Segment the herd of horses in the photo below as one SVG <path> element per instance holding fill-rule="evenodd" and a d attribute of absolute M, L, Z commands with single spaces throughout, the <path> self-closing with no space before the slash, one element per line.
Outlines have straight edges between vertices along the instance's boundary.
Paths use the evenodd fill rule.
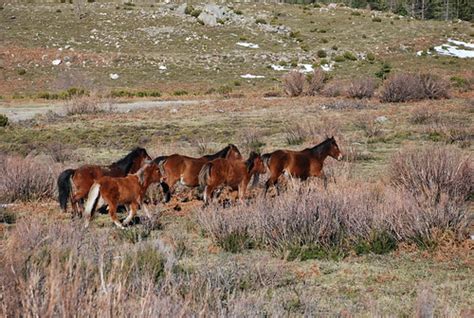
<path fill-rule="evenodd" d="M 144 148 L 136 148 L 123 158 L 107 166 L 85 165 L 75 169 L 67 169 L 60 174 L 57 181 L 60 207 L 65 212 L 70 201 L 73 215 L 84 215 L 87 227 L 93 216 L 94 211 L 105 205 L 113 222 L 120 228 L 129 224 L 143 204 L 148 187 L 156 183 L 160 183 L 164 196 L 164 202 L 169 202 L 178 182 L 190 188 L 198 187 L 203 193 L 203 200 L 206 205 L 216 196 L 217 190 L 224 186 L 238 191 L 238 198 L 242 201 L 245 196 L 248 185 L 253 176 L 254 183 L 258 183 L 259 175 L 269 173 L 269 177 L 265 184 L 265 196 L 272 185 L 280 193 L 278 181 L 282 174 L 303 180 L 312 177 L 320 177 L 327 181 L 323 171 L 323 163 L 328 156 L 338 160 L 342 160 L 342 154 L 333 136 L 313 147 L 304 149 L 300 151 L 280 150 L 261 155 L 252 151 L 245 160 L 236 146 L 230 144 L 217 153 L 196 158 L 177 154 L 162 156 L 152 159 Z M 117 211 L 119 205 L 125 206 L 130 213 L 122 223 L 118 220 Z M 145 206 L 145 213 L 149 213 Z"/>

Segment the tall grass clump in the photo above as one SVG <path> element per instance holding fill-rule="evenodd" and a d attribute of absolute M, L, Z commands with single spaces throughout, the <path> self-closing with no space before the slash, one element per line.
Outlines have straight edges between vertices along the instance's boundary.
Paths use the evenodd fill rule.
<path fill-rule="evenodd" d="M 30 158 L 24 158 L 17 156 L 10 156 L 4 155 L 0 157 L 0 189 L 0 201 L 4 202 L 25 201 L 32 201 L 55 197 L 56 185 L 56 178 L 60 171 L 60 165 L 54 163 L 52 159 L 44 157 Z"/>
<path fill-rule="evenodd" d="M 103 112 L 112 110 L 109 104 L 106 103 L 101 99 L 95 96 L 86 96 L 82 96 L 74 97 L 68 100 L 65 106 L 65 110 L 67 115 L 72 115 L 95 114 Z"/>

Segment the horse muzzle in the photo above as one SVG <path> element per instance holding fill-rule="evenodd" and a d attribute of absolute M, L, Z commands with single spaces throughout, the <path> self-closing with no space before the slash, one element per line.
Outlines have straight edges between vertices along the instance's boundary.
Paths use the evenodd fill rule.
<path fill-rule="evenodd" d="M 343 155 L 344 154 L 340 153 L 337 158 L 338 161 L 341 161 L 343 159 Z"/>

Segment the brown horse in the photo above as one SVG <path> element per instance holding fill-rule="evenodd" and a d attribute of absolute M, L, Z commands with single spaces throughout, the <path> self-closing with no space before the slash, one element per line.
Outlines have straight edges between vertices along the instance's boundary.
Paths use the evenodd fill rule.
<path fill-rule="evenodd" d="M 161 181 L 162 177 L 158 165 L 153 162 L 147 162 L 139 171 L 134 174 L 130 174 L 125 177 L 116 177 L 104 176 L 96 180 L 93 184 L 90 189 L 85 207 L 86 227 L 88 227 L 89 223 L 92 218 L 95 207 L 101 207 L 106 204 L 112 220 L 117 227 L 123 228 L 123 225 L 128 225 L 135 215 L 143 200 L 145 194 L 149 186 L 153 183 Z M 116 213 L 118 205 L 124 205 L 129 206 L 129 214 L 122 224 L 117 217 Z"/>
<path fill-rule="evenodd" d="M 180 180 L 182 184 L 188 187 L 196 187 L 200 184 L 198 179 L 199 173 L 204 164 L 218 158 L 226 158 L 232 160 L 237 159 L 241 159 L 242 157 L 237 147 L 231 143 L 228 146 L 216 153 L 211 155 L 206 155 L 199 158 L 195 158 L 177 154 L 159 157 L 153 160 L 160 165 L 162 175 L 167 179 L 166 183 L 161 183 L 162 188 L 165 195 L 165 201 L 169 201 L 169 200 L 173 186 Z"/>
<path fill-rule="evenodd" d="M 262 157 L 263 160 L 270 173 L 270 176 L 266 183 L 265 194 L 266 194 L 270 186 L 275 186 L 279 195 L 279 189 L 277 185 L 278 179 L 281 174 L 285 173 L 295 178 L 305 180 L 309 177 L 315 176 L 322 177 L 326 186 L 327 180 L 322 170 L 324 161 L 328 155 L 338 160 L 341 160 L 343 156 L 333 136 L 319 144 L 311 148 L 307 148 L 301 151 L 281 150 L 277 150 L 271 153 L 265 154 Z"/>
<path fill-rule="evenodd" d="M 238 196 L 241 202 L 245 195 L 248 184 L 252 176 L 255 175 L 254 180 L 258 180 L 258 175 L 266 172 L 266 170 L 262 159 L 260 155 L 254 152 L 251 152 L 247 160 L 239 159 L 233 159 L 235 160 L 220 158 L 216 159 L 204 164 L 199 174 L 199 183 L 202 189 L 204 187 L 204 201 L 206 205 L 212 197 L 214 190 L 218 187 L 223 185 L 231 187 L 234 191 L 238 189 Z"/>
<path fill-rule="evenodd" d="M 74 214 L 77 214 L 80 204 L 87 196 L 91 187 L 95 180 L 103 176 L 122 177 L 126 176 L 129 173 L 135 173 L 141 168 L 145 160 L 152 160 L 144 148 L 136 148 L 123 158 L 116 162 L 115 162 L 108 166 L 88 165 L 82 166 L 76 169 L 68 169 L 62 172 L 59 176 L 57 182 L 59 197 L 60 208 L 65 212 L 67 211 L 67 203 L 70 199 Z"/>

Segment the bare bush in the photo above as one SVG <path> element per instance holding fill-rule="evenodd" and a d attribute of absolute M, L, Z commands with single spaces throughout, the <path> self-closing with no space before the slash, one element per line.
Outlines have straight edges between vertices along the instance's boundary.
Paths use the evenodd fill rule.
<path fill-rule="evenodd" d="M 423 105 L 424 106 L 420 106 L 413 109 L 408 120 L 412 124 L 419 124 L 436 123 L 440 121 L 440 117 L 439 112 L 438 112 L 427 106 Z"/>
<path fill-rule="evenodd" d="M 321 90 L 321 94 L 324 96 L 329 97 L 337 97 L 341 96 L 344 90 L 342 83 L 330 83 L 324 87 L 325 88 Z"/>
<path fill-rule="evenodd" d="M 292 97 L 300 96 L 303 93 L 305 81 L 306 80 L 304 74 L 301 73 L 295 70 L 294 70 L 283 76 L 283 87 L 286 94 Z"/>
<path fill-rule="evenodd" d="M 424 98 L 424 89 L 419 79 L 416 75 L 411 74 L 401 73 L 402 74 L 397 74 L 390 77 L 384 82 L 384 86 L 381 95 L 381 101 L 386 102 L 403 102 L 420 100 Z"/>
<path fill-rule="evenodd" d="M 438 77 L 438 76 L 427 73 L 422 73 L 417 76 L 420 81 L 424 91 L 424 98 L 430 99 L 434 99 L 449 98 L 449 84 L 443 80 Z"/>
<path fill-rule="evenodd" d="M 76 115 L 91 114 L 95 114 L 103 112 L 109 112 L 113 111 L 111 104 L 104 100 L 96 96 L 78 96 L 72 98 L 66 102 L 65 109 L 67 115 Z"/>
<path fill-rule="evenodd" d="M 360 78 L 360 79 L 352 81 L 347 91 L 347 93 L 349 97 L 361 99 L 366 98 L 370 98 L 374 95 L 375 87 L 375 82 L 370 78 Z"/>
<path fill-rule="evenodd" d="M 201 137 L 200 137 L 192 140 L 192 144 L 197 148 L 197 151 L 199 155 L 206 155 L 212 152 L 213 150 L 210 143 L 207 138 Z"/>
<path fill-rule="evenodd" d="M 383 89 L 381 96 L 381 100 L 384 102 L 403 102 L 420 100 L 425 99 L 432 99 L 449 98 L 448 84 L 436 76 L 429 74 L 415 74 L 401 73 L 393 76 L 386 80 Z"/>
<path fill-rule="evenodd" d="M 260 152 L 262 147 L 266 145 L 265 144 L 262 140 L 263 134 L 261 131 L 254 129 L 246 129 L 241 135 L 242 144 L 244 148 L 248 152 L 254 151 L 259 152 Z"/>
<path fill-rule="evenodd" d="M 375 116 L 370 116 L 364 115 L 356 118 L 354 125 L 365 133 L 366 137 L 371 138 L 381 137 L 383 135 L 382 124 L 376 120 Z"/>
<path fill-rule="evenodd" d="M 435 203 L 439 202 L 445 195 L 450 201 L 465 200 L 473 194 L 474 176 L 474 169 L 471 158 L 463 154 L 458 148 L 446 146 L 442 147 L 436 146 L 429 146 L 427 147 L 421 147 L 404 149 L 393 156 L 390 168 L 390 179 L 392 184 L 398 188 L 408 192 L 417 197 L 421 196 L 428 199 L 432 199 Z"/>
<path fill-rule="evenodd" d="M 317 68 L 308 80 L 308 87 L 306 93 L 306 94 L 310 96 L 314 96 L 316 95 L 322 90 L 327 79 L 326 74 L 321 68 Z"/>
<path fill-rule="evenodd" d="M 17 156 L 1 156 L 0 159 L 0 190 L 0 198 L 3 202 L 26 201 L 37 200 L 55 197 L 56 185 L 56 178 L 60 171 L 61 167 L 55 163 L 50 159 L 42 157 L 32 158 L 24 158 Z"/>

